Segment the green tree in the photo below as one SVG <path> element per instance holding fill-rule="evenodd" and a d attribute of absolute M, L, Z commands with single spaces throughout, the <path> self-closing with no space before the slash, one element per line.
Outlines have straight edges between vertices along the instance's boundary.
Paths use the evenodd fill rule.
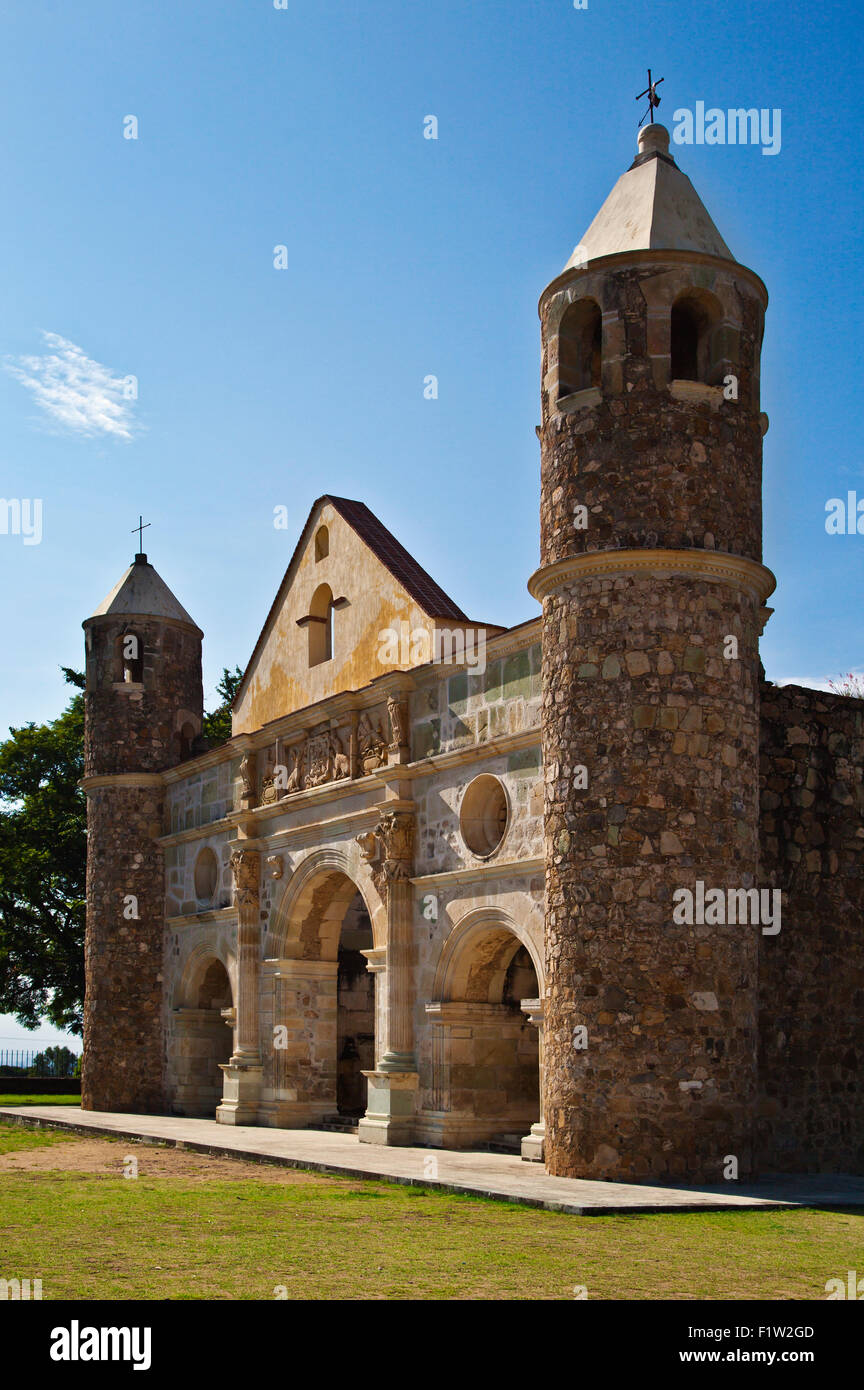
<path fill-rule="evenodd" d="M 65 679 L 78 689 L 64 712 L 53 722 L 10 729 L 10 738 L 0 745 L 0 1012 L 14 1014 L 25 1027 L 35 1028 L 44 1017 L 60 1028 L 81 1033 L 84 984 L 83 940 L 85 913 L 86 803 L 78 784 L 83 772 L 84 677 L 64 667 Z"/>
<path fill-rule="evenodd" d="M 202 732 L 213 748 L 227 741 L 231 736 L 231 705 L 243 675 L 239 666 L 235 666 L 233 673 L 227 668 L 223 668 L 222 676 L 217 686 L 217 692 L 223 702 L 211 713 L 204 714 Z"/>
<path fill-rule="evenodd" d="M 54 1045 L 46 1048 L 35 1056 L 28 1074 L 36 1076 L 44 1076 L 69 1077 L 75 1074 L 74 1069 L 78 1060 L 75 1054 L 67 1047 L 63 1045 Z"/>
<path fill-rule="evenodd" d="M 10 737 L 0 744 L 0 1013 L 12 1013 L 24 1027 L 36 1028 L 42 1019 L 78 1035 L 83 1027 L 86 848 L 86 799 L 78 784 L 83 774 L 84 675 L 64 667 L 65 680 L 77 689 L 65 711 L 53 722 L 10 729 Z M 225 668 L 217 689 L 223 703 L 203 718 L 203 733 L 214 747 L 231 736 L 230 704 L 243 673 L 236 666 L 233 673 Z"/>

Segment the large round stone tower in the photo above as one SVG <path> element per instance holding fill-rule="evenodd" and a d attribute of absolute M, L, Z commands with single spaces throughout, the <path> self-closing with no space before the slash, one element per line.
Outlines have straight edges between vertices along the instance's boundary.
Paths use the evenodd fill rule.
<path fill-rule="evenodd" d="M 545 1035 L 546 1161 L 551 1174 L 623 1179 L 669 1176 L 712 1179 L 751 1172 L 755 1099 L 758 925 L 713 925 L 675 920 L 688 912 L 676 889 L 698 891 L 751 888 L 758 876 L 759 637 L 774 579 L 761 564 L 761 449 L 759 359 L 767 294 L 761 279 L 735 261 L 690 183 L 669 154 L 669 132 L 654 124 L 640 132 L 637 158 L 616 185 L 565 269 L 542 294 L 541 565 L 529 586 L 543 604 L 547 1000 Z"/>
<path fill-rule="evenodd" d="M 88 807 L 87 903 L 82 1104 L 86 1109 L 142 1112 L 157 1110 L 163 1105 L 162 975 L 164 923 L 164 871 L 162 851 L 156 839 L 162 832 L 162 772 L 191 754 L 202 729 L 201 641 L 203 635 L 141 552 L 112 591 L 86 622 L 85 785 Z"/>

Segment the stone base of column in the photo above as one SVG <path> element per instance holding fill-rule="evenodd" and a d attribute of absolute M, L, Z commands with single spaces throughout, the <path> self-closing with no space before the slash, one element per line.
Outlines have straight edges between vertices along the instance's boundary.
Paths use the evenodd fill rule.
<path fill-rule="evenodd" d="M 224 1077 L 223 1086 L 223 1098 L 216 1111 L 217 1122 L 232 1125 L 244 1125 L 257 1123 L 259 1100 L 263 1075 L 263 1064 L 236 1063 L 231 1061 L 220 1065 Z"/>
<path fill-rule="evenodd" d="M 420 1075 L 416 1072 L 371 1070 L 362 1072 L 368 1083 L 367 1112 L 358 1124 L 358 1138 L 360 1142 L 394 1146 L 405 1146 L 413 1144 L 415 1123 L 414 1103 Z"/>
<path fill-rule="evenodd" d="M 544 1158 L 545 1132 L 545 1123 L 541 1121 L 532 1125 L 529 1134 L 521 1139 L 521 1157 L 524 1161 L 543 1162 Z"/>

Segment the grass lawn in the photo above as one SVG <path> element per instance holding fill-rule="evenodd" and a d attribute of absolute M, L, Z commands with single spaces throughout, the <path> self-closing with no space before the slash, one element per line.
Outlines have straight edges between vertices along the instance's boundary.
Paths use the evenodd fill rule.
<path fill-rule="evenodd" d="M 81 1101 L 80 1093 L 76 1094 L 16 1094 L 0 1093 L 0 1106 L 31 1105 L 69 1105 L 73 1106 L 80 1105 Z"/>
<path fill-rule="evenodd" d="M 118 1140 L 92 1139 L 0 1125 L 6 1157 L 0 1158 L 0 1271 L 6 1277 L 42 1277 L 44 1299 L 273 1299 L 280 1285 L 291 1299 L 571 1299 L 578 1284 L 594 1299 L 825 1299 L 825 1282 L 862 1265 L 864 1214 L 849 1210 L 740 1211 L 723 1213 L 576 1217 L 443 1193 L 223 1159 Z M 123 1178 L 123 1163 L 130 1152 L 138 1159 L 138 1178 Z"/>

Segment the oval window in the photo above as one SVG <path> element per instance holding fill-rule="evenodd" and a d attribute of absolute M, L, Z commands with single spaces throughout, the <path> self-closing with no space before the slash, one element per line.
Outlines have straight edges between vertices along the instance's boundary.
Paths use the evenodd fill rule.
<path fill-rule="evenodd" d="M 194 877 L 195 898 L 200 902 L 211 902 L 216 892 L 218 876 L 218 862 L 214 852 L 211 848 L 207 847 L 200 851 L 195 862 Z"/>
<path fill-rule="evenodd" d="M 472 781 L 465 791 L 460 812 L 460 828 L 464 842 L 472 853 L 479 857 L 488 857 L 501 845 L 507 828 L 509 813 L 507 794 L 503 784 L 495 775 L 481 774 Z"/>

